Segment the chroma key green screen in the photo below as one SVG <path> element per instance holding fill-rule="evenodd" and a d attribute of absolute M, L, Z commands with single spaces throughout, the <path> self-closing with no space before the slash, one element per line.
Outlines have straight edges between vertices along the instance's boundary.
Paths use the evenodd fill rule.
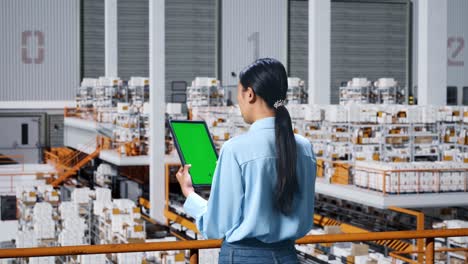
<path fill-rule="evenodd" d="M 193 185 L 211 185 L 217 162 L 217 155 L 208 130 L 204 122 L 177 121 L 173 120 L 169 122 L 172 128 L 174 140 L 183 164 L 191 164 L 190 173 Z"/>

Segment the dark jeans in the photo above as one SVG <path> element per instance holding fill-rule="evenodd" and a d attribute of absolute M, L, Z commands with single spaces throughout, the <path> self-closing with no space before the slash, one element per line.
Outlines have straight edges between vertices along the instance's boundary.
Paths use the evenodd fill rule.
<path fill-rule="evenodd" d="M 274 243 L 264 243 L 256 239 L 249 239 L 231 243 L 223 242 L 219 256 L 219 263 L 222 264 L 266 264 L 299 264 L 294 245 L 294 241 L 285 241 Z"/>

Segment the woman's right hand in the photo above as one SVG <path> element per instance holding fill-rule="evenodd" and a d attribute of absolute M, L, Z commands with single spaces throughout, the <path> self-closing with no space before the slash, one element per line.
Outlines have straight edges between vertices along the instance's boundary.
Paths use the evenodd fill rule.
<path fill-rule="evenodd" d="M 178 181 L 182 190 L 183 196 L 188 197 L 194 190 L 190 174 L 189 175 L 189 170 L 191 166 L 192 165 L 188 164 L 184 166 L 182 168 L 182 165 L 176 175 Z"/>

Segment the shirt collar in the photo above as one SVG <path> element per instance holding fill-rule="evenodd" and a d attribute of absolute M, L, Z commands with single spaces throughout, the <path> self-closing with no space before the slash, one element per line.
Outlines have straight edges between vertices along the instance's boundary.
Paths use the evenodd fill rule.
<path fill-rule="evenodd" d="M 268 117 L 256 121 L 252 124 L 249 130 L 250 131 L 254 131 L 264 129 L 271 129 L 275 128 L 275 117 Z"/>

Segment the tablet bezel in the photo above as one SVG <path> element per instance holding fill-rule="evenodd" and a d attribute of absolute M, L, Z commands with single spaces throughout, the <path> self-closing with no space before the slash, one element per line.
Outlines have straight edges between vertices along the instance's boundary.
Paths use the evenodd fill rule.
<path fill-rule="evenodd" d="M 176 134 L 173 128 L 172 123 L 184 123 L 199 124 L 203 124 L 207 133 L 216 157 L 216 161 L 219 158 L 217 150 L 210 132 L 207 125 L 205 121 L 199 120 L 174 120 L 170 119 L 168 123 L 169 123 L 169 127 L 172 135 L 173 137 L 173 141 L 178 153 L 180 159 L 183 167 L 187 164 L 184 157 L 177 139 Z M 193 176 L 191 174 L 192 185 L 195 187 L 211 187 L 212 183 L 210 184 L 195 184 L 193 180 Z"/>

